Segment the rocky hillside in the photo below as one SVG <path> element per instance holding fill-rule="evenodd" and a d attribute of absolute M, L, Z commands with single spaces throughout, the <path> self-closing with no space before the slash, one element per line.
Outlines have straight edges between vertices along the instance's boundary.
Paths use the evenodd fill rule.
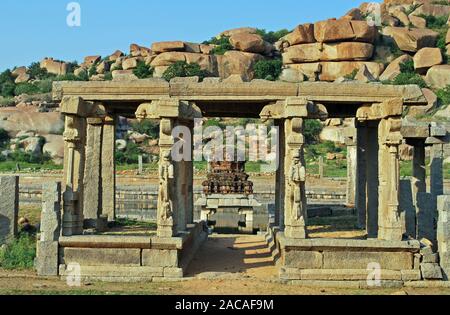
<path fill-rule="evenodd" d="M 53 121 L 55 108 L 49 97 L 52 80 L 134 80 L 157 77 L 169 80 L 178 76 L 218 77 L 226 79 L 249 81 L 255 79 L 278 80 L 290 82 L 315 81 L 344 82 L 348 81 L 377 82 L 381 84 L 417 84 L 422 87 L 430 106 L 419 108 L 412 108 L 408 114 L 414 118 L 437 114 L 443 119 L 449 118 L 447 106 L 450 102 L 450 35 L 449 28 L 450 0 L 385 0 L 378 12 L 367 2 L 339 18 L 299 25 L 292 31 L 282 30 L 273 32 L 247 27 L 225 31 L 213 38 L 202 43 L 193 43 L 181 41 L 158 42 L 146 47 L 131 43 L 129 52 L 116 51 L 108 56 L 86 56 L 82 63 L 68 62 L 48 58 L 28 66 L 19 66 L 0 74 L 0 106 L 0 128 L 6 129 L 14 138 L 18 132 L 31 131 L 40 136 L 51 135 L 47 121 Z M 15 120 L 28 122 L 15 124 Z M 40 114 L 29 115 L 30 111 Z"/>

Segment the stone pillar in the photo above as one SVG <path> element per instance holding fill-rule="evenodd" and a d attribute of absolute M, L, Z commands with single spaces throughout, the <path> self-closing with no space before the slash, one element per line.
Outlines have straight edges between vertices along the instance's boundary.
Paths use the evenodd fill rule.
<path fill-rule="evenodd" d="M 445 280 L 449 281 L 450 277 L 450 195 L 443 195 L 438 197 L 437 202 L 438 217 L 437 230 L 437 235 L 438 247 L 440 259 L 440 265 L 444 272 Z"/>
<path fill-rule="evenodd" d="M 4 244 L 14 238 L 17 234 L 17 229 L 19 198 L 19 176 L 0 176 L 0 244 Z"/>
<path fill-rule="evenodd" d="M 163 118 L 160 122 L 160 134 L 159 145 L 160 149 L 159 170 L 159 187 L 157 213 L 157 237 L 172 237 L 176 235 L 177 231 L 177 223 L 178 215 L 176 212 L 177 201 L 175 191 L 175 168 L 171 158 L 171 152 L 174 141 L 172 134 L 174 123 L 173 119 Z"/>
<path fill-rule="evenodd" d="M 402 240 L 405 228 L 404 215 L 402 223 L 402 214 L 399 205 L 399 183 L 400 179 L 399 168 L 399 147 L 402 137 L 400 133 L 401 125 L 401 118 L 386 118 L 381 120 L 379 128 L 379 177 L 380 181 L 379 196 L 379 229 L 378 238 L 385 240 Z"/>
<path fill-rule="evenodd" d="M 438 140 L 432 144 L 431 151 L 431 156 L 430 179 L 430 192 L 434 198 L 444 194 L 443 177 L 443 172 L 444 150 L 444 143 Z"/>
<path fill-rule="evenodd" d="M 64 179 L 63 186 L 64 192 L 63 194 L 62 235 L 65 236 L 79 235 L 83 233 L 84 184 L 85 162 L 86 132 L 87 127 L 86 122 L 86 117 L 98 117 L 100 113 L 104 111 L 102 107 L 91 102 L 85 102 L 81 97 L 63 97 L 60 107 L 61 112 L 65 117 L 65 130 L 63 135 L 64 141 Z"/>
<path fill-rule="evenodd" d="M 37 255 L 36 266 L 38 275 L 43 276 L 58 276 L 58 243 L 61 232 L 61 183 L 57 182 L 58 183 L 52 183 L 44 184 L 42 188 L 43 193 L 42 198 L 42 210 L 41 217 L 40 238 L 37 244 Z"/>
<path fill-rule="evenodd" d="M 378 238 L 379 212 L 379 193 L 378 189 L 379 183 L 379 175 L 378 170 L 380 166 L 378 152 L 379 148 L 378 143 L 378 126 L 377 122 L 369 121 L 366 130 L 366 168 L 365 166 L 366 173 L 366 221 L 366 230 L 369 238 Z"/>
<path fill-rule="evenodd" d="M 279 137 L 278 141 L 279 145 L 279 164 L 276 173 L 275 194 L 275 226 L 280 228 L 280 230 L 284 230 L 284 213 L 285 191 L 285 166 L 284 168 L 285 160 L 285 139 L 284 120 L 278 119 L 274 121 L 279 129 Z"/>
<path fill-rule="evenodd" d="M 356 138 L 357 150 L 356 172 L 355 203 L 358 215 L 358 225 L 361 229 L 366 227 L 367 210 L 366 205 L 367 194 L 366 191 L 367 178 L 366 173 L 367 173 L 366 166 L 367 164 L 366 159 L 367 141 L 367 137 L 366 126 L 361 123 L 360 122 L 357 126 Z"/>
<path fill-rule="evenodd" d="M 307 207 L 305 187 L 306 175 L 305 164 L 303 152 L 304 146 L 304 120 L 301 118 L 291 118 L 285 120 L 285 163 L 284 167 L 285 171 L 285 233 L 286 238 L 303 239 L 307 237 L 306 229 L 307 211 Z"/>
<path fill-rule="evenodd" d="M 346 197 L 346 201 L 347 205 L 352 207 L 355 206 L 356 182 L 356 177 L 357 151 L 356 142 L 352 139 L 346 139 L 347 151 L 347 182 Z"/>
<path fill-rule="evenodd" d="M 115 151 L 116 129 L 116 121 L 115 117 L 107 116 L 104 120 L 102 138 L 102 143 L 101 148 L 102 152 L 101 157 L 101 186 L 102 206 L 100 209 L 102 216 L 107 216 L 108 223 L 115 220 L 115 213 L 116 203 L 115 199 L 116 191 L 116 174 Z"/>
<path fill-rule="evenodd" d="M 86 149 L 85 175 L 83 179 L 83 187 L 84 195 L 83 206 L 84 228 L 88 229 L 97 227 L 98 220 L 101 213 L 102 205 L 102 187 L 101 172 L 103 155 L 102 152 L 103 122 L 102 118 L 87 118 L 86 143 Z"/>

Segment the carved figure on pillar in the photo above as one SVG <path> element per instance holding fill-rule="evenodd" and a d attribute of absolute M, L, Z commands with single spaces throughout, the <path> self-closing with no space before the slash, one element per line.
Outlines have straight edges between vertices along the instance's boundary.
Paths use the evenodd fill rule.
<path fill-rule="evenodd" d="M 160 164 L 159 171 L 160 199 L 160 203 L 162 206 L 162 210 L 159 216 L 160 220 L 163 225 L 169 224 L 172 225 L 173 223 L 173 209 L 172 202 L 170 198 L 170 192 L 171 182 L 174 177 L 174 168 L 170 158 L 170 151 L 163 152 L 163 160 Z"/>
<path fill-rule="evenodd" d="M 293 200 L 293 205 L 294 211 L 292 212 L 294 220 L 300 220 L 303 216 L 304 211 L 302 201 L 301 188 L 301 184 L 306 181 L 306 168 L 302 165 L 299 152 L 295 152 L 293 158 L 293 163 L 289 175 L 289 181 L 291 189 L 291 192 Z"/>

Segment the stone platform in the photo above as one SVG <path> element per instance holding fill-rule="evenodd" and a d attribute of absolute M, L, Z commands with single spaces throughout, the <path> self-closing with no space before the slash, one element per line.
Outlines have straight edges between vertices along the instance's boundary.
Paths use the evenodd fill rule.
<path fill-rule="evenodd" d="M 349 239 L 290 239 L 285 237 L 284 233 L 270 230 L 267 236 L 267 240 L 277 261 L 281 279 L 290 284 L 298 284 L 308 286 L 312 283 L 330 287 L 371 288 L 368 279 L 372 279 L 376 275 L 382 287 L 401 287 L 407 283 L 423 280 L 420 268 L 421 257 L 420 252 L 420 242 L 415 240 L 405 241 L 386 241 L 374 239 L 363 240 Z"/>
<path fill-rule="evenodd" d="M 183 278 L 184 273 L 199 247 L 207 238 L 207 228 L 202 222 L 192 226 L 187 233 L 178 237 L 164 238 L 153 236 L 133 236 L 99 235 L 60 237 L 59 242 L 59 274 L 62 278 L 73 276 L 74 269 L 79 265 L 81 269 L 81 281 L 137 282 L 144 281 L 160 281 Z"/>

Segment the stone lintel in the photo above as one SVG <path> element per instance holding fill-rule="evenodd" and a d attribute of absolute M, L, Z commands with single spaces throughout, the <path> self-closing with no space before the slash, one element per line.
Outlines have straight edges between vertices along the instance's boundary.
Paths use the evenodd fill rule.
<path fill-rule="evenodd" d="M 356 115 L 357 119 L 364 121 L 365 120 L 375 120 L 386 119 L 392 117 L 401 117 L 403 112 L 403 106 L 404 104 L 402 98 L 395 98 L 388 100 L 381 103 L 377 103 L 370 105 L 366 105 L 358 109 Z"/>
<path fill-rule="evenodd" d="M 294 239 L 285 237 L 283 233 L 278 233 L 277 237 L 279 240 L 281 248 L 294 248 L 297 250 L 321 250 L 326 249 L 352 251 L 395 251 L 420 252 L 420 242 L 416 240 L 402 241 L 390 241 L 374 239 L 364 240 L 334 239 Z"/>
<path fill-rule="evenodd" d="M 72 115 L 85 118 L 94 116 L 98 113 L 100 109 L 98 104 L 94 104 L 93 102 L 88 102 L 84 100 L 80 97 L 74 96 L 64 96 L 61 102 L 60 106 L 61 114 Z"/>
<path fill-rule="evenodd" d="M 445 140 L 440 138 L 434 137 L 428 137 L 425 142 L 426 145 L 432 145 L 441 144 L 445 144 L 446 142 Z"/>

